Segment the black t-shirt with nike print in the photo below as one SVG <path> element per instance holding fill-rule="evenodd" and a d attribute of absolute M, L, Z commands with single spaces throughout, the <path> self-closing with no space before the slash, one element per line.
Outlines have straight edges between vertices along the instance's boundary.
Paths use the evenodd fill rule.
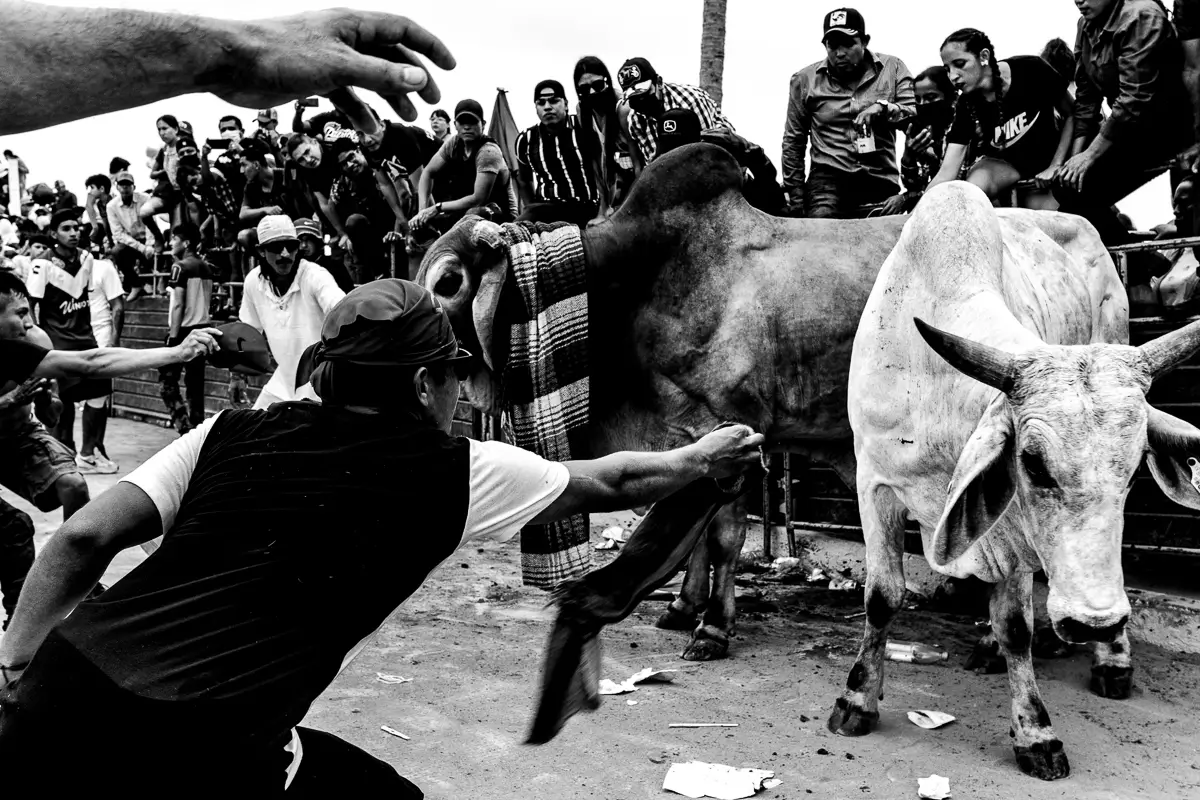
<path fill-rule="evenodd" d="M 1035 56 L 1016 56 L 1000 61 L 1009 65 L 1012 74 L 1010 85 L 999 103 L 989 102 L 978 96 L 970 95 L 959 98 L 954 119 L 947 141 L 952 144 L 972 145 L 970 156 L 973 160 L 985 156 L 999 158 L 1009 163 L 1019 171 L 1023 179 L 1032 177 L 1049 165 L 1057 147 L 1061 123 L 1056 118 L 1055 106 L 1067 88 L 1064 79 L 1042 58 Z"/>

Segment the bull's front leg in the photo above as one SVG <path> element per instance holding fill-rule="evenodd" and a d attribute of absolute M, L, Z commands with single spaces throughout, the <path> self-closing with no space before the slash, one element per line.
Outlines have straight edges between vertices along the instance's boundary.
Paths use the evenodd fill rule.
<path fill-rule="evenodd" d="M 700 624 L 693 633 L 691 641 L 681 657 L 693 661 L 707 661 L 725 658 L 728 652 L 729 638 L 733 633 L 736 621 L 735 598 L 735 582 L 737 561 L 745 541 L 747 528 L 746 513 L 746 495 L 742 496 L 722 509 L 714 519 L 707 532 L 707 560 L 712 570 L 712 589 Z M 689 569 L 689 580 L 693 577 Z"/>
<path fill-rule="evenodd" d="M 878 703 L 883 694 L 884 660 L 888 628 L 902 606 L 905 592 L 903 563 L 904 510 L 890 488 L 881 485 L 859 491 L 860 516 L 862 520 L 867 560 L 865 595 L 866 618 L 863 640 L 856 660 L 849 673 L 845 690 L 837 700 L 827 723 L 828 730 L 836 734 L 850 736 L 867 735 L 879 720 Z"/>
<path fill-rule="evenodd" d="M 703 609 L 709 594 L 709 562 L 706 532 L 697 543 L 689 557 L 683 583 L 680 592 L 656 622 L 656 627 L 667 630 L 690 631 L 697 627 L 697 613 Z"/>
<path fill-rule="evenodd" d="M 1061 741 L 1056 736 L 1036 683 L 1032 662 L 1033 605 L 1032 598 L 1033 573 L 1019 573 L 1010 576 L 995 587 L 990 606 L 992 628 L 1002 652 L 1007 660 L 1011 697 L 1011 723 L 1010 734 L 1018 766 L 1025 773 L 1044 780 L 1056 780 L 1069 775 L 1069 763 Z"/>
<path fill-rule="evenodd" d="M 1091 669 L 1091 690 L 1099 696 L 1111 699 L 1128 699 L 1132 692 L 1132 678 L 1133 672 L 1128 635 L 1127 631 L 1123 629 L 1118 637 L 1111 643 L 1094 642 L 1093 661 Z"/>

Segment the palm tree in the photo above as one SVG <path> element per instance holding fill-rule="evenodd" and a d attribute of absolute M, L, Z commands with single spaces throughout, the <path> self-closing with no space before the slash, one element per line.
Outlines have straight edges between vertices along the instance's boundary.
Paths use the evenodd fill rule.
<path fill-rule="evenodd" d="M 725 54 L 726 16 L 727 0 L 704 0 L 701 42 L 700 87 L 705 91 L 721 106 L 723 93 L 722 86 Z"/>

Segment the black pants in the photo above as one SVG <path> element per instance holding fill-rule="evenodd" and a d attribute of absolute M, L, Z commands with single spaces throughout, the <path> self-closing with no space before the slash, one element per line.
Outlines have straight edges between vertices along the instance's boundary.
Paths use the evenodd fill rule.
<path fill-rule="evenodd" d="M 35 530 L 31 518 L 25 513 L 0 499 L 0 589 L 3 607 L 7 615 L 5 628 L 15 609 L 23 584 L 33 563 L 35 555 L 33 540 Z"/>
<path fill-rule="evenodd" d="M 850 173 L 822 165 L 813 165 L 804 186 L 804 198 L 807 217 L 849 219 L 865 217 L 868 212 L 862 207 L 881 203 L 900 192 L 897 182 L 863 172 Z"/>
<path fill-rule="evenodd" d="M 516 220 L 547 223 L 564 221 L 584 228 L 590 220 L 595 218 L 598 212 L 598 207 L 596 203 L 572 202 L 536 202 L 526 206 Z"/>
<path fill-rule="evenodd" d="M 203 423 L 205 418 L 205 378 L 206 360 L 202 355 L 184 364 L 175 364 L 159 369 L 160 394 L 167 409 L 171 416 L 171 423 L 177 432 L 184 434 Z M 181 328 L 180 336 L 170 342 L 172 346 L 182 341 L 194 327 Z M 180 378 L 182 374 L 186 390 L 186 401 L 180 391 Z"/>
<path fill-rule="evenodd" d="M 111 255 L 114 263 L 121 277 L 123 288 L 128 292 L 134 288 L 142 285 L 139 273 L 142 268 L 149 266 L 147 259 L 141 252 L 127 245 L 118 243 L 114 245 Z"/>
<path fill-rule="evenodd" d="M 52 631 L 23 676 L 15 692 L 0 698 L 0 755 L 5 796 L 71 797 L 93 795 L 99 786 L 119 786 L 123 797 L 269 797 L 290 798 L 381 797 L 420 800 L 424 793 L 385 762 L 330 734 L 299 727 L 303 755 L 297 775 L 285 793 L 284 787 L 290 756 L 280 746 L 248 746 L 240 737 L 236 719 L 246 718 L 247 706 L 221 708 L 226 701 L 170 701 L 145 699 L 121 689 L 72 645 Z M 279 731 L 283 744 L 288 739 L 287 731 Z"/>
<path fill-rule="evenodd" d="M 374 280 L 390 272 L 390 266 L 387 260 L 383 238 L 391 229 L 378 222 L 374 221 L 362 214 L 354 213 L 345 218 L 344 227 L 354 249 L 354 260 L 358 267 L 357 282 L 361 284 Z"/>

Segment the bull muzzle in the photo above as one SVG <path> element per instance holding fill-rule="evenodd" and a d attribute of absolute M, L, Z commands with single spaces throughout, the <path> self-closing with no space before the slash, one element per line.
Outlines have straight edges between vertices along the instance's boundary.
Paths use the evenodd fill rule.
<path fill-rule="evenodd" d="M 1063 640 L 1070 643 L 1100 642 L 1111 643 L 1122 633 L 1129 619 L 1130 606 L 1123 588 L 1118 586 L 1115 590 L 1093 592 L 1083 601 L 1074 601 L 1058 593 L 1052 588 L 1046 605 L 1056 634 Z"/>

